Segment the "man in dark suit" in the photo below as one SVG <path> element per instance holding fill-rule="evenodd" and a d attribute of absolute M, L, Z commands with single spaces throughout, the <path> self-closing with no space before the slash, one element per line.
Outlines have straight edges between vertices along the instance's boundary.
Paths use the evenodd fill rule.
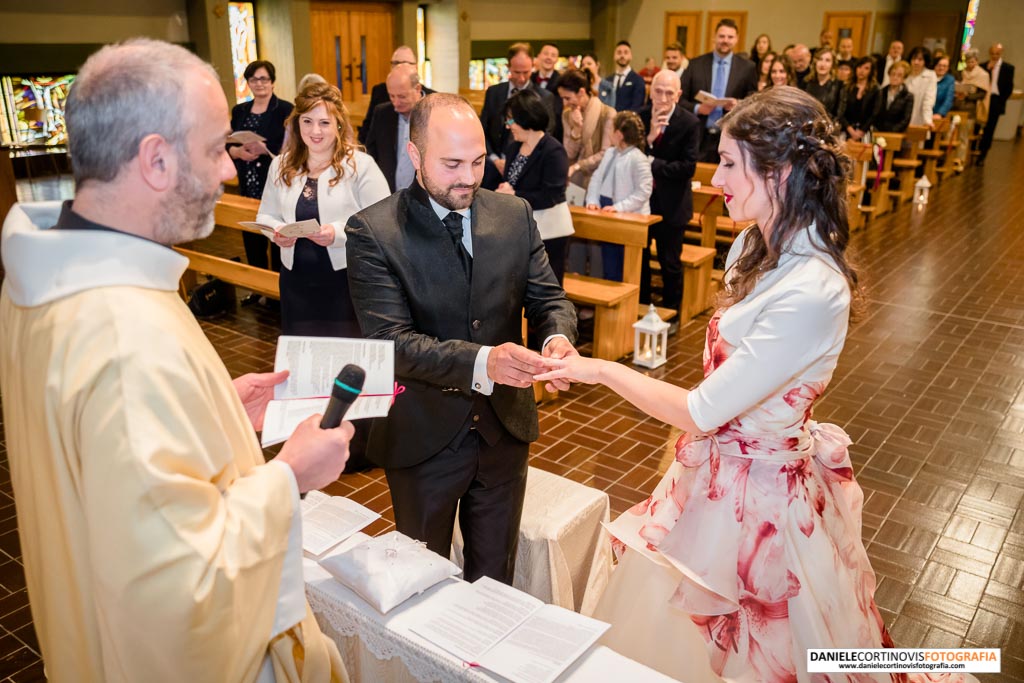
<path fill-rule="evenodd" d="M 409 186 L 415 177 L 415 171 L 407 151 L 409 136 L 409 121 L 411 110 L 423 97 L 416 67 L 404 64 L 395 67 L 387 77 L 386 84 L 391 102 L 379 105 L 376 109 L 365 145 L 367 153 L 374 158 L 388 182 L 392 192 Z"/>
<path fill-rule="evenodd" d="M 795 79 L 794 86 L 804 89 L 807 79 L 812 72 L 812 52 L 805 44 L 795 44 L 788 53 L 793 67 Z"/>
<path fill-rule="evenodd" d="M 371 96 L 363 122 L 359 129 L 357 137 L 360 143 L 365 146 L 376 107 L 389 101 L 388 93 L 385 82 L 374 85 L 371 90 Z M 401 65 L 408 65 L 417 66 L 417 61 L 415 53 L 411 47 L 403 45 L 396 48 L 391 58 L 390 65 L 392 69 Z M 423 96 L 436 92 L 425 86 L 421 86 Z"/>
<path fill-rule="evenodd" d="M 724 18 L 716 26 L 715 51 L 693 58 L 682 79 L 681 106 L 694 113 L 700 118 L 703 133 L 700 145 L 700 161 L 718 164 L 719 119 L 741 99 L 757 91 L 757 70 L 752 62 L 734 53 L 734 49 L 738 39 L 737 25 L 732 19 Z M 715 107 L 710 103 L 698 103 L 697 96 L 702 90 L 711 93 L 716 99 L 728 101 L 725 106 Z"/>
<path fill-rule="evenodd" d="M 542 45 L 536 59 L 537 70 L 532 74 L 531 81 L 537 86 L 545 89 L 557 98 L 559 94 L 557 90 L 560 74 L 556 69 L 557 62 L 559 57 L 559 49 L 557 44 L 548 42 Z"/>
<path fill-rule="evenodd" d="M 682 295 L 682 270 L 681 253 L 685 228 L 693 213 L 691 182 L 696 166 L 701 135 L 698 117 L 677 104 L 680 95 L 681 81 L 675 72 L 663 70 L 654 76 L 651 86 L 651 106 L 641 112 L 641 118 L 648 131 L 649 154 L 652 158 L 653 191 L 650 202 L 651 213 L 662 216 L 663 220 L 649 228 L 648 245 L 653 237 L 656 243 L 663 284 L 663 306 L 678 311 Z M 651 302 L 651 274 L 649 266 L 649 250 L 645 249 L 642 267 L 640 301 Z"/>
<path fill-rule="evenodd" d="M 490 86 L 485 93 L 485 98 L 480 118 L 484 131 L 488 158 L 492 160 L 500 172 L 504 174 L 505 161 L 503 154 L 509 140 L 509 131 L 506 125 L 505 109 L 508 98 L 521 90 L 532 89 L 539 94 L 552 115 L 552 122 L 547 131 L 561 141 L 562 136 L 561 123 L 562 102 L 560 98 L 547 90 L 534 85 L 531 80 L 533 72 L 533 58 L 532 49 L 528 43 L 516 43 L 510 46 L 508 57 L 509 76 L 507 81 Z"/>
<path fill-rule="evenodd" d="M 903 60 L 904 45 L 902 41 L 898 40 L 893 40 L 890 44 L 889 49 L 884 57 L 880 56 L 876 56 L 876 77 L 881 88 L 889 84 L 889 70 L 893 64 Z"/>
<path fill-rule="evenodd" d="M 409 154 L 417 170 L 417 182 L 353 216 L 346 227 L 349 279 L 362 330 L 368 338 L 391 339 L 395 344 L 396 381 L 405 386 L 387 417 L 373 422 L 367 454 L 386 469 L 398 531 L 425 542 L 433 551 L 448 557 L 457 505 L 465 547 L 464 576 L 469 582 L 485 575 L 511 584 L 526 480 L 528 443 L 538 437 L 538 419 L 532 391 L 532 376 L 544 371 L 542 356 L 557 358 L 575 354 L 576 320 L 574 308 L 555 279 L 528 204 L 520 198 L 479 189 L 486 155 L 483 130 L 472 108 L 457 95 L 437 94 L 425 98 L 412 110 Z M 523 312 L 544 343 L 542 355 L 521 346 Z"/>
<path fill-rule="evenodd" d="M 988 118 L 979 143 L 979 156 L 975 164 L 982 166 L 989 151 L 1000 116 L 1005 112 L 1007 102 L 1013 91 L 1014 83 L 1014 66 L 1002 60 L 1003 47 L 1000 43 L 996 43 L 989 49 L 990 59 L 985 68 L 989 72 L 991 85 Z"/>
<path fill-rule="evenodd" d="M 628 110 L 638 112 L 643 109 L 646 98 L 646 85 L 643 78 L 631 69 L 632 53 L 629 41 L 621 40 L 616 46 L 614 54 L 616 70 L 606 79 L 611 85 L 616 112 Z"/>

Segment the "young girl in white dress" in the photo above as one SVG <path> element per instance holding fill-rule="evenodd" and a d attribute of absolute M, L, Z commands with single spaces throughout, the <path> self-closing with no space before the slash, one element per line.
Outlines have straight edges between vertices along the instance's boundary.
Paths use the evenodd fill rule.
<path fill-rule="evenodd" d="M 732 219 L 758 221 L 737 239 L 727 258 L 723 304 L 709 322 L 704 357 L 705 380 L 691 391 L 643 375 L 622 364 L 582 357 L 546 361 L 552 370 L 536 378 L 604 384 L 647 413 L 683 430 L 672 465 L 652 494 L 609 525 L 620 562 L 594 616 L 613 624 L 603 644 L 682 681 L 820 681 L 806 672 L 806 648 L 879 648 L 893 645 L 873 599 L 876 581 L 861 539 L 862 491 L 854 479 L 847 436 L 840 427 L 811 420 L 812 406 L 828 385 L 845 340 L 852 302 L 858 294 L 858 277 L 845 257 L 849 233 L 845 200 L 846 167 L 831 119 L 818 101 L 796 88 L 781 85 L 745 99 L 721 120 L 720 163 L 712 182 L 723 190 Z M 835 674 L 829 680 L 889 680 L 889 674 Z"/>

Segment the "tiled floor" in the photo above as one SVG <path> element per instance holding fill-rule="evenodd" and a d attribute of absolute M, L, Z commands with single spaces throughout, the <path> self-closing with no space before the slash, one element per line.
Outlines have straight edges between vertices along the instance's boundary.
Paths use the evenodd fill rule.
<path fill-rule="evenodd" d="M 1024 388 L 1024 208 L 1019 179 L 1024 176 L 1024 145 L 1003 143 L 995 146 L 985 169 L 972 169 L 936 188 L 924 213 L 907 206 L 858 233 L 853 240 L 867 293 L 864 315 L 853 327 L 831 387 L 816 410 L 816 419 L 842 425 L 854 439 L 853 458 L 866 498 L 862 533 L 879 580 L 877 599 L 898 646 L 979 646 L 1003 648 L 1003 674 L 985 677 L 994 681 L 1024 681 Z M 643 415 L 602 387 L 579 387 L 541 408 L 541 438 L 531 449 L 531 464 L 608 491 L 616 514 L 646 496 L 671 458 L 675 432 Z M 0 680 L 34 680 L 41 677 L 22 576 L 5 453 L 0 472 Z M 202 324 L 233 374 L 271 369 L 278 319 L 276 313 L 246 307 L 228 318 Z M 686 326 L 672 339 L 669 363 L 654 374 L 689 387 L 699 381 L 705 316 Z M 385 515 L 370 531 L 375 533 L 391 528 L 390 499 L 380 471 L 342 476 L 328 491 L 353 497 Z M 235 236 L 214 236 L 207 247 L 221 253 L 242 254 Z M 66 185 L 47 192 L 67 192 Z"/>

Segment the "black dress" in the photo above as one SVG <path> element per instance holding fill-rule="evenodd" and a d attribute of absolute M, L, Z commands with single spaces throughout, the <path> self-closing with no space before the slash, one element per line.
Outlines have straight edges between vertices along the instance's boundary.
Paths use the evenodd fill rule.
<path fill-rule="evenodd" d="M 862 96 L 858 98 L 858 91 L 856 86 L 843 88 L 840 97 L 840 105 L 838 117 L 841 128 L 844 132 L 849 127 L 866 132 L 871 130 L 878 107 L 878 99 L 880 91 L 877 85 L 872 84 L 865 87 Z"/>
<path fill-rule="evenodd" d="M 292 269 L 282 268 L 280 276 L 282 331 L 284 335 L 311 336 L 362 337 L 350 295 L 346 269 L 334 270 L 327 248 L 316 244 L 308 238 L 300 238 L 295 242 Z M 307 178 L 296 205 L 295 217 L 297 222 L 312 219 L 320 220 L 318 206 L 318 179 Z"/>
<path fill-rule="evenodd" d="M 246 130 L 265 136 L 267 149 L 274 154 L 280 154 L 284 138 L 284 123 L 293 110 L 292 103 L 282 100 L 272 95 L 267 109 L 259 114 L 252 113 L 254 101 L 245 102 L 237 105 L 232 109 L 231 126 L 233 131 Z M 238 159 L 233 160 L 238 178 L 240 194 L 245 197 L 261 199 L 266 182 L 272 157 L 263 155 L 253 161 L 249 162 Z M 250 265 L 280 271 L 280 251 L 276 244 L 271 243 L 270 248 L 271 257 L 268 262 L 267 240 L 261 235 L 244 231 L 242 235 L 247 261 Z"/>
<path fill-rule="evenodd" d="M 823 85 L 820 84 L 815 74 L 812 73 L 808 78 L 805 84 L 804 90 L 821 102 L 829 116 L 834 120 L 836 119 L 838 114 L 841 84 L 835 79 L 831 79 Z"/>
<path fill-rule="evenodd" d="M 909 125 L 912 114 L 914 102 L 913 95 L 903 84 L 897 89 L 890 84 L 880 90 L 878 108 L 873 124 L 876 130 L 884 132 L 894 132 L 901 133 L 905 131 Z"/>

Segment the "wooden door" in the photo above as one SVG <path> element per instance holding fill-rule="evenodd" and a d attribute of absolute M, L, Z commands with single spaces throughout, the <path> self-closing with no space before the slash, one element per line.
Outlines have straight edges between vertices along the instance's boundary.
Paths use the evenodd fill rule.
<path fill-rule="evenodd" d="M 959 40 L 964 24 L 964 14 L 957 12 L 914 12 L 906 15 L 905 44 L 905 58 L 909 58 L 909 52 L 913 46 L 923 46 L 934 52 L 935 48 L 940 48 L 947 53 L 957 54 L 960 46 Z"/>
<path fill-rule="evenodd" d="M 665 12 L 665 33 L 663 49 L 673 42 L 678 42 L 684 46 L 685 55 L 689 60 L 699 54 L 701 12 Z"/>
<path fill-rule="evenodd" d="M 733 51 L 738 53 L 744 52 L 750 47 L 746 42 L 746 35 L 747 11 L 709 11 L 707 20 L 705 36 L 705 53 L 714 50 L 715 37 L 717 24 L 723 19 L 728 18 L 733 19 L 736 23 L 738 27 L 738 39 Z"/>
<path fill-rule="evenodd" d="M 880 12 L 876 14 L 872 39 L 869 46 L 870 54 L 886 55 L 893 40 L 901 39 L 902 15 L 898 13 Z M 905 40 L 904 54 L 909 55 L 911 45 L 907 45 Z"/>
<path fill-rule="evenodd" d="M 854 55 L 858 57 L 868 54 L 867 36 L 871 18 L 871 12 L 824 12 L 823 30 L 829 30 L 833 36 L 833 46 L 837 49 L 841 38 L 850 37 L 853 42 Z"/>
<path fill-rule="evenodd" d="M 353 102 L 368 96 L 373 85 L 384 81 L 390 68 L 390 58 L 394 45 L 394 5 L 387 3 L 358 3 L 315 1 L 310 6 L 313 70 L 341 89 L 344 101 Z"/>

